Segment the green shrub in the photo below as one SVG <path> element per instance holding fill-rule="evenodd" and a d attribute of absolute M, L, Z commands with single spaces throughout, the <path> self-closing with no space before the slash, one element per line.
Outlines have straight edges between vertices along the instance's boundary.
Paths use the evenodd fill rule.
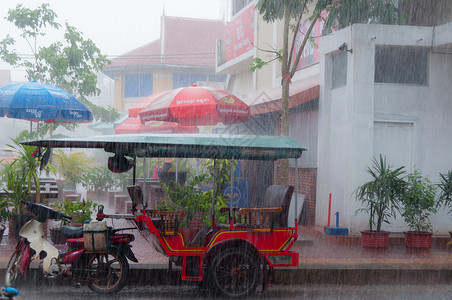
<path fill-rule="evenodd" d="M 422 176 L 419 171 L 416 170 L 407 176 L 407 182 L 404 195 L 402 199 L 402 215 L 411 230 L 418 232 L 422 232 L 431 231 L 431 226 L 430 217 L 431 213 L 436 213 L 438 204 L 436 200 L 436 188 L 434 184 L 432 184 L 428 178 Z"/>
<path fill-rule="evenodd" d="M 95 211 L 97 204 L 90 200 L 83 200 L 77 199 L 73 201 L 69 200 L 57 201 L 49 205 L 52 207 L 52 208 L 63 213 L 68 216 L 72 217 L 72 223 L 83 223 L 92 219 L 92 215 Z M 61 220 L 66 224 L 69 223 L 64 219 Z"/>
<path fill-rule="evenodd" d="M 377 232 L 381 231 L 382 223 L 389 223 L 389 218 L 396 216 L 396 212 L 400 210 L 399 203 L 404 192 L 406 183 L 402 177 L 405 172 L 403 167 L 395 169 L 387 163 L 385 158 L 380 153 L 380 159 L 378 160 L 374 157 L 374 165 L 367 168 L 367 172 L 371 175 L 372 180 L 364 184 L 356 189 L 355 192 L 356 199 L 361 202 L 365 207 L 358 209 L 356 213 L 361 212 L 366 212 L 369 216 L 369 226 L 371 231 L 375 228 Z"/>
<path fill-rule="evenodd" d="M 171 186 L 163 184 L 163 188 L 169 197 L 164 200 L 164 204 L 159 206 L 158 209 L 167 210 L 184 210 L 186 214 L 186 221 L 191 220 L 196 216 L 201 216 L 204 224 L 210 227 L 211 223 L 211 214 L 213 197 L 212 196 L 212 191 L 202 191 L 201 187 L 207 184 L 206 178 L 208 179 L 207 175 L 203 174 L 198 176 L 195 176 L 188 180 L 184 186 L 175 183 Z M 216 196 L 215 210 L 215 214 L 217 217 L 217 222 L 223 223 L 226 222 L 226 217 L 219 214 L 219 210 L 224 207 L 226 207 L 225 203 L 226 199 L 224 197 Z M 180 225 L 184 226 L 186 222 L 185 222 Z"/>

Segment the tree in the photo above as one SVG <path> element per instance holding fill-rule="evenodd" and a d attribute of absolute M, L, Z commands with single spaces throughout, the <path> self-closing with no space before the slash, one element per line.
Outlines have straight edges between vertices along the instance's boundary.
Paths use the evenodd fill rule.
<path fill-rule="evenodd" d="M 21 36 L 27 43 L 33 54 L 31 59 L 23 58 L 12 48 L 16 42 L 14 38 L 8 35 L 0 42 L 0 58 L 11 66 L 25 68 L 28 80 L 33 80 L 60 87 L 73 95 L 89 109 L 93 112 L 94 117 L 99 120 L 107 122 L 112 122 L 120 116 L 112 107 L 104 108 L 90 102 L 86 97 L 99 95 L 100 91 L 97 87 L 97 75 L 109 61 L 90 39 L 85 39 L 82 33 L 77 31 L 75 27 L 71 26 L 66 22 L 64 26 L 64 33 L 63 40 L 54 42 L 46 47 L 38 45 L 38 38 L 46 36 L 46 31 L 53 29 L 58 30 L 61 26 L 56 20 L 57 14 L 49 8 L 49 4 L 43 4 L 34 10 L 25 7 L 19 3 L 15 9 L 9 9 L 6 19 L 22 31 Z M 74 129 L 77 125 L 69 124 L 65 127 Z"/>
<path fill-rule="evenodd" d="M 279 50 L 273 49 L 261 50 L 273 54 L 271 60 L 265 61 L 258 57 L 253 60 L 253 65 L 250 71 L 255 71 L 273 60 L 278 59 L 281 63 L 282 88 L 281 105 L 281 135 L 289 136 L 289 90 L 291 81 L 296 71 L 300 58 L 307 43 L 310 42 L 310 36 L 316 22 L 321 16 L 322 11 L 328 11 L 328 16 L 325 21 L 325 27 L 338 29 L 356 23 L 379 23 L 392 24 L 397 22 L 398 18 L 397 8 L 394 5 L 393 0 L 260 0 L 255 7 L 266 22 L 274 22 L 282 19 L 284 23 L 283 32 L 283 48 Z M 295 48 L 296 36 L 302 23 L 302 19 L 306 14 L 310 14 L 309 19 L 312 22 L 304 34 L 303 40 L 295 55 L 293 52 Z M 280 164 L 280 180 L 282 184 L 288 184 L 288 174 L 289 164 L 287 159 L 283 159 Z M 308 8 L 312 5 L 315 8 L 310 12 Z M 289 44 L 289 39 L 293 41 Z"/>
<path fill-rule="evenodd" d="M 94 163 L 94 159 L 86 156 L 85 152 L 73 152 L 68 154 L 61 149 L 56 149 L 54 158 L 56 163 L 56 169 L 61 177 L 62 175 L 66 181 L 66 186 L 75 189 L 77 183 L 81 181 L 82 174 L 86 173 L 90 166 Z"/>

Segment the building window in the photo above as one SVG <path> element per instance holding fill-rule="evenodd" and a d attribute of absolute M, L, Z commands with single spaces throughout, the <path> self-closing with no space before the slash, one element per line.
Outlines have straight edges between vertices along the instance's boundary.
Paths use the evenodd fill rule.
<path fill-rule="evenodd" d="M 201 81 L 207 81 L 207 74 L 201 74 L 181 73 L 174 73 L 173 76 L 173 88 L 186 87 Z"/>
<path fill-rule="evenodd" d="M 376 46 L 375 53 L 375 74 L 374 79 L 375 83 L 391 83 L 410 84 L 427 85 L 428 77 L 428 49 L 426 48 L 407 46 Z"/>
<path fill-rule="evenodd" d="M 232 15 L 235 15 L 237 13 L 246 6 L 253 1 L 251 0 L 234 0 L 236 1 L 232 1 Z"/>
<path fill-rule="evenodd" d="M 145 97 L 151 95 L 153 91 L 153 73 L 136 73 L 132 74 L 125 74 L 125 80 L 124 97 Z"/>
<path fill-rule="evenodd" d="M 208 81 L 211 82 L 225 82 L 226 80 L 226 74 L 211 74 L 209 75 L 208 76 Z"/>
<path fill-rule="evenodd" d="M 347 52 L 343 53 L 339 53 L 332 55 L 332 87 L 333 89 L 338 88 L 347 84 Z"/>

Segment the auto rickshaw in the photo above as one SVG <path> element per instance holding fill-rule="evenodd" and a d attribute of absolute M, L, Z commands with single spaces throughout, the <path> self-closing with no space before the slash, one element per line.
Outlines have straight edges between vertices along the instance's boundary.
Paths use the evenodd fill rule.
<path fill-rule="evenodd" d="M 306 149 L 289 137 L 216 134 L 207 135 L 199 134 L 174 134 L 166 135 L 135 134 L 74 138 L 38 140 L 23 143 L 32 146 L 50 148 L 98 148 L 114 154 L 108 161 L 109 169 L 116 173 L 133 169 L 133 185 L 127 188 L 133 204 L 130 213 L 122 214 L 105 214 L 101 209 L 97 214 L 98 221 L 107 218 L 122 218 L 134 221 L 140 230 L 149 230 L 152 237 L 152 246 L 159 252 L 167 256 L 174 263 L 181 266 L 181 278 L 185 281 L 193 281 L 206 283 L 208 287 L 226 297 L 242 297 L 253 293 L 262 278 L 265 286 L 268 275 L 275 267 L 291 267 L 298 266 L 299 256 L 297 252 L 290 251 L 297 239 L 297 215 L 294 220 L 287 220 L 293 193 L 295 197 L 295 212 L 298 211 L 297 191 L 290 185 L 271 185 L 267 187 L 260 207 L 248 207 L 242 208 L 229 205 L 229 222 L 225 224 L 217 224 L 215 217 L 215 210 L 212 208 L 212 224 L 208 230 L 200 230 L 194 238 L 185 237 L 181 225 L 185 215 L 185 211 L 175 211 L 148 209 L 142 188 L 135 184 L 135 174 L 136 158 L 144 157 L 201 158 L 247 160 L 273 160 L 289 158 L 298 159 Z M 296 171 L 296 183 L 298 180 L 298 167 Z M 234 183 L 231 179 L 232 188 Z"/>

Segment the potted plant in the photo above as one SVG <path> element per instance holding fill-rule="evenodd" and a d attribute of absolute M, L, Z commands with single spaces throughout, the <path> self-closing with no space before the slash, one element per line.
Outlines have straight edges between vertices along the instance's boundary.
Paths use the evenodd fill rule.
<path fill-rule="evenodd" d="M 436 187 L 432 184 L 428 178 L 422 176 L 419 171 L 415 170 L 414 172 L 408 175 L 406 187 L 402 202 L 401 213 L 404 219 L 411 231 L 405 232 L 405 246 L 411 249 L 426 250 L 432 247 L 432 237 L 430 217 L 431 213 L 436 213 L 437 209 L 436 192 Z"/>
<path fill-rule="evenodd" d="M 38 159 L 39 153 L 39 149 L 35 147 L 22 145 L 18 141 L 13 140 L 14 144 L 6 145 L 17 155 L 10 164 L 6 164 L 2 174 L 5 184 L 3 188 L 10 208 L 10 233 L 18 239 L 19 237 L 18 233 L 22 227 L 32 216 L 25 213 L 23 204 L 19 200 L 37 201 L 37 203 L 41 202 L 39 172 L 40 160 Z M 55 172 L 52 165 L 48 164 L 43 171 L 47 172 L 50 171 Z M 30 194 L 33 187 L 36 190 L 35 195 Z"/>
<path fill-rule="evenodd" d="M 13 166 L 9 166 L 9 167 L 5 175 L 6 177 L 6 185 L 4 189 L 5 195 L 6 195 L 4 200 L 6 204 L 10 210 L 9 217 L 9 227 L 11 236 L 14 236 L 18 241 L 19 237 L 19 232 L 23 225 L 31 219 L 32 215 L 26 213 L 23 204 L 19 201 L 24 200 L 28 200 L 31 196 L 29 190 L 24 186 L 23 181 L 24 180 L 23 173 L 19 170 L 14 170 Z"/>
<path fill-rule="evenodd" d="M 60 211 L 66 215 L 72 217 L 70 224 L 72 226 L 82 226 L 85 221 L 91 221 L 92 215 L 95 211 L 97 204 L 90 200 L 85 201 L 85 200 L 76 199 L 75 201 L 67 200 L 61 201 L 57 201 L 49 205 L 55 210 Z M 65 238 L 61 235 L 61 229 L 63 225 L 69 225 L 69 221 L 62 219 L 59 224 L 59 226 L 50 229 L 50 233 L 51 237 L 53 243 L 57 244 L 61 244 L 65 242 Z"/>
<path fill-rule="evenodd" d="M 4 198 L 0 198 L 0 243 L 1 243 L 6 227 L 5 225 L 8 221 L 10 214 L 9 207 L 10 203 L 6 197 L 2 197 Z"/>
<path fill-rule="evenodd" d="M 405 174 L 404 167 L 395 168 L 386 163 L 386 158 L 380 154 L 379 160 L 374 158 L 372 167 L 367 167 L 367 173 L 369 173 L 372 179 L 368 182 L 362 185 L 355 190 L 356 199 L 365 206 L 359 209 L 355 213 L 364 212 L 369 215 L 369 230 L 365 230 L 361 231 L 362 237 L 362 246 L 366 249 L 379 250 L 383 250 L 387 248 L 389 244 L 389 232 L 382 230 L 382 223 L 389 223 L 389 219 L 396 216 L 396 212 L 399 211 L 399 201 L 403 194 L 406 184 L 402 177 Z"/>
<path fill-rule="evenodd" d="M 449 215 L 452 211 L 452 170 L 450 170 L 445 174 L 440 173 L 440 183 L 438 184 L 439 190 L 438 199 L 438 203 L 439 205 L 443 205 L 444 207 L 449 209 L 448 213 Z M 449 231 L 450 236 L 452 241 L 452 231 Z"/>

